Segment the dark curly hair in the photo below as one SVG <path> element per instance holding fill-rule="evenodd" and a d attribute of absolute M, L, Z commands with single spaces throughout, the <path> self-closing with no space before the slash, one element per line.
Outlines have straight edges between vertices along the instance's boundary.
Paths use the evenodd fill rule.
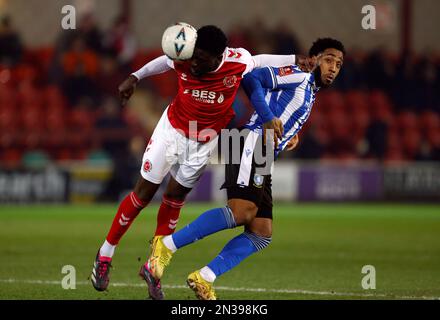
<path fill-rule="evenodd" d="M 227 38 L 223 31 L 219 28 L 213 25 L 206 25 L 197 30 L 197 38 L 196 42 L 195 47 L 203 50 L 213 55 L 219 55 L 223 53 L 227 45 Z"/>
<path fill-rule="evenodd" d="M 341 51 L 345 57 L 345 49 L 343 45 L 340 41 L 330 38 L 318 38 L 312 45 L 309 51 L 309 56 L 315 56 L 321 53 L 326 50 L 326 49 L 331 48 Z"/>

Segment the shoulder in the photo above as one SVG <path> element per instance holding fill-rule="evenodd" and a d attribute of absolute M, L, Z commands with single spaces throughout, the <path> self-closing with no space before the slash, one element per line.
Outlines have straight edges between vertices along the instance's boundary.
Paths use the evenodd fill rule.
<path fill-rule="evenodd" d="M 226 52 L 225 63 L 237 64 L 241 66 L 244 66 L 244 70 L 242 74 L 242 76 L 243 76 L 254 69 L 256 64 L 254 59 L 252 55 L 251 55 L 249 51 L 243 48 L 226 48 L 225 52 Z"/>
<path fill-rule="evenodd" d="M 278 68 L 272 67 L 270 68 L 278 84 L 297 84 L 301 83 L 310 79 L 311 75 L 310 73 L 304 72 L 297 67 L 299 66 L 293 65 L 289 65 L 291 66 L 277 67 Z"/>
<path fill-rule="evenodd" d="M 245 64 L 249 64 L 249 63 L 253 62 L 253 60 L 252 56 L 249 51 L 243 48 L 231 48 L 227 47 L 225 50 L 225 62 L 233 62 Z"/>

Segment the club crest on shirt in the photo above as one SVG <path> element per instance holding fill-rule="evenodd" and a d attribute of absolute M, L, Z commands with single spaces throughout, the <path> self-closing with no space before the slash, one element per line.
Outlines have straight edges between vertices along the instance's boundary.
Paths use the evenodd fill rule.
<path fill-rule="evenodd" d="M 279 68 L 279 76 L 284 76 L 289 75 L 294 73 L 294 71 L 293 67 L 289 66 L 285 67 L 283 67 Z"/>
<path fill-rule="evenodd" d="M 234 75 L 232 76 L 226 76 L 223 81 L 223 84 L 228 88 L 234 87 L 236 85 L 237 81 L 237 77 Z"/>
<path fill-rule="evenodd" d="M 146 172 L 150 172 L 152 168 L 152 166 L 151 161 L 147 159 L 143 166 L 143 170 Z"/>
<path fill-rule="evenodd" d="M 258 188 L 261 188 L 263 184 L 264 180 L 264 176 L 258 174 L 254 174 L 254 179 L 253 177 L 254 182 L 253 185 Z"/>

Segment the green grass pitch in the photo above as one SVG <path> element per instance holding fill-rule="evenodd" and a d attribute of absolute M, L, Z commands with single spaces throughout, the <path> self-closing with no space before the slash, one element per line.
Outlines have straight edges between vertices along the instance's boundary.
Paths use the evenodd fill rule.
<path fill-rule="evenodd" d="M 236 268 L 217 279 L 216 283 L 218 299 L 438 299 L 440 295 L 440 205 L 413 204 L 275 204 L 273 242 L 267 249 L 250 257 Z M 114 257 L 109 290 L 103 294 L 94 290 L 88 279 L 96 252 L 104 239 L 113 218 L 117 205 L 66 206 L 57 205 L 0 206 L 0 299 L 143 299 L 147 297 L 146 286 L 137 275 L 138 271 L 146 256 L 148 244 L 154 230 L 157 205 L 152 205 L 143 211 L 121 242 Z M 206 238 L 177 252 L 163 278 L 166 299 L 194 299 L 193 292 L 184 286 L 187 274 L 207 264 L 221 249 L 229 239 L 241 232 L 241 228 L 222 232 Z M 188 204 L 183 209 L 178 228 L 183 226 L 205 210 L 216 206 L 212 204 Z M 374 265 L 376 272 L 376 290 L 364 290 L 361 286 L 362 276 L 361 270 L 364 265 Z M 65 275 L 60 272 L 64 265 L 73 265 L 76 270 L 76 290 L 66 290 L 61 287 L 61 281 Z"/>

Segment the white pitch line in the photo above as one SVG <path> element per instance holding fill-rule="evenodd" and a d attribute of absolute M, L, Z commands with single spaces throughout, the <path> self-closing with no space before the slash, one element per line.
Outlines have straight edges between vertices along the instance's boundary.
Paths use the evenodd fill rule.
<path fill-rule="evenodd" d="M 426 296 L 399 296 L 390 294 L 372 293 L 351 293 L 345 292 L 323 291 L 319 291 L 296 289 L 279 289 L 257 288 L 217 286 L 215 286 L 216 290 L 244 292 L 255 292 L 278 293 L 314 295 L 320 295 L 358 297 L 388 298 L 391 299 L 411 299 L 434 300 L 440 300 L 440 297 Z M 49 280 L 30 280 L 8 279 L 0 279 L 0 283 L 17 283 L 30 284 L 53 285 L 57 285 L 61 286 L 61 281 Z M 144 283 L 135 284 L 133 283 L 111 283 L 110 286 L 117 287 L 147 287 Z M 188 289 L 188 287 L 184 285 L 163 285 L 163 288 L 168 289 Z M 77 281 L 76 285 L 88 285 L 91 283 L 87 281 Z"/>

